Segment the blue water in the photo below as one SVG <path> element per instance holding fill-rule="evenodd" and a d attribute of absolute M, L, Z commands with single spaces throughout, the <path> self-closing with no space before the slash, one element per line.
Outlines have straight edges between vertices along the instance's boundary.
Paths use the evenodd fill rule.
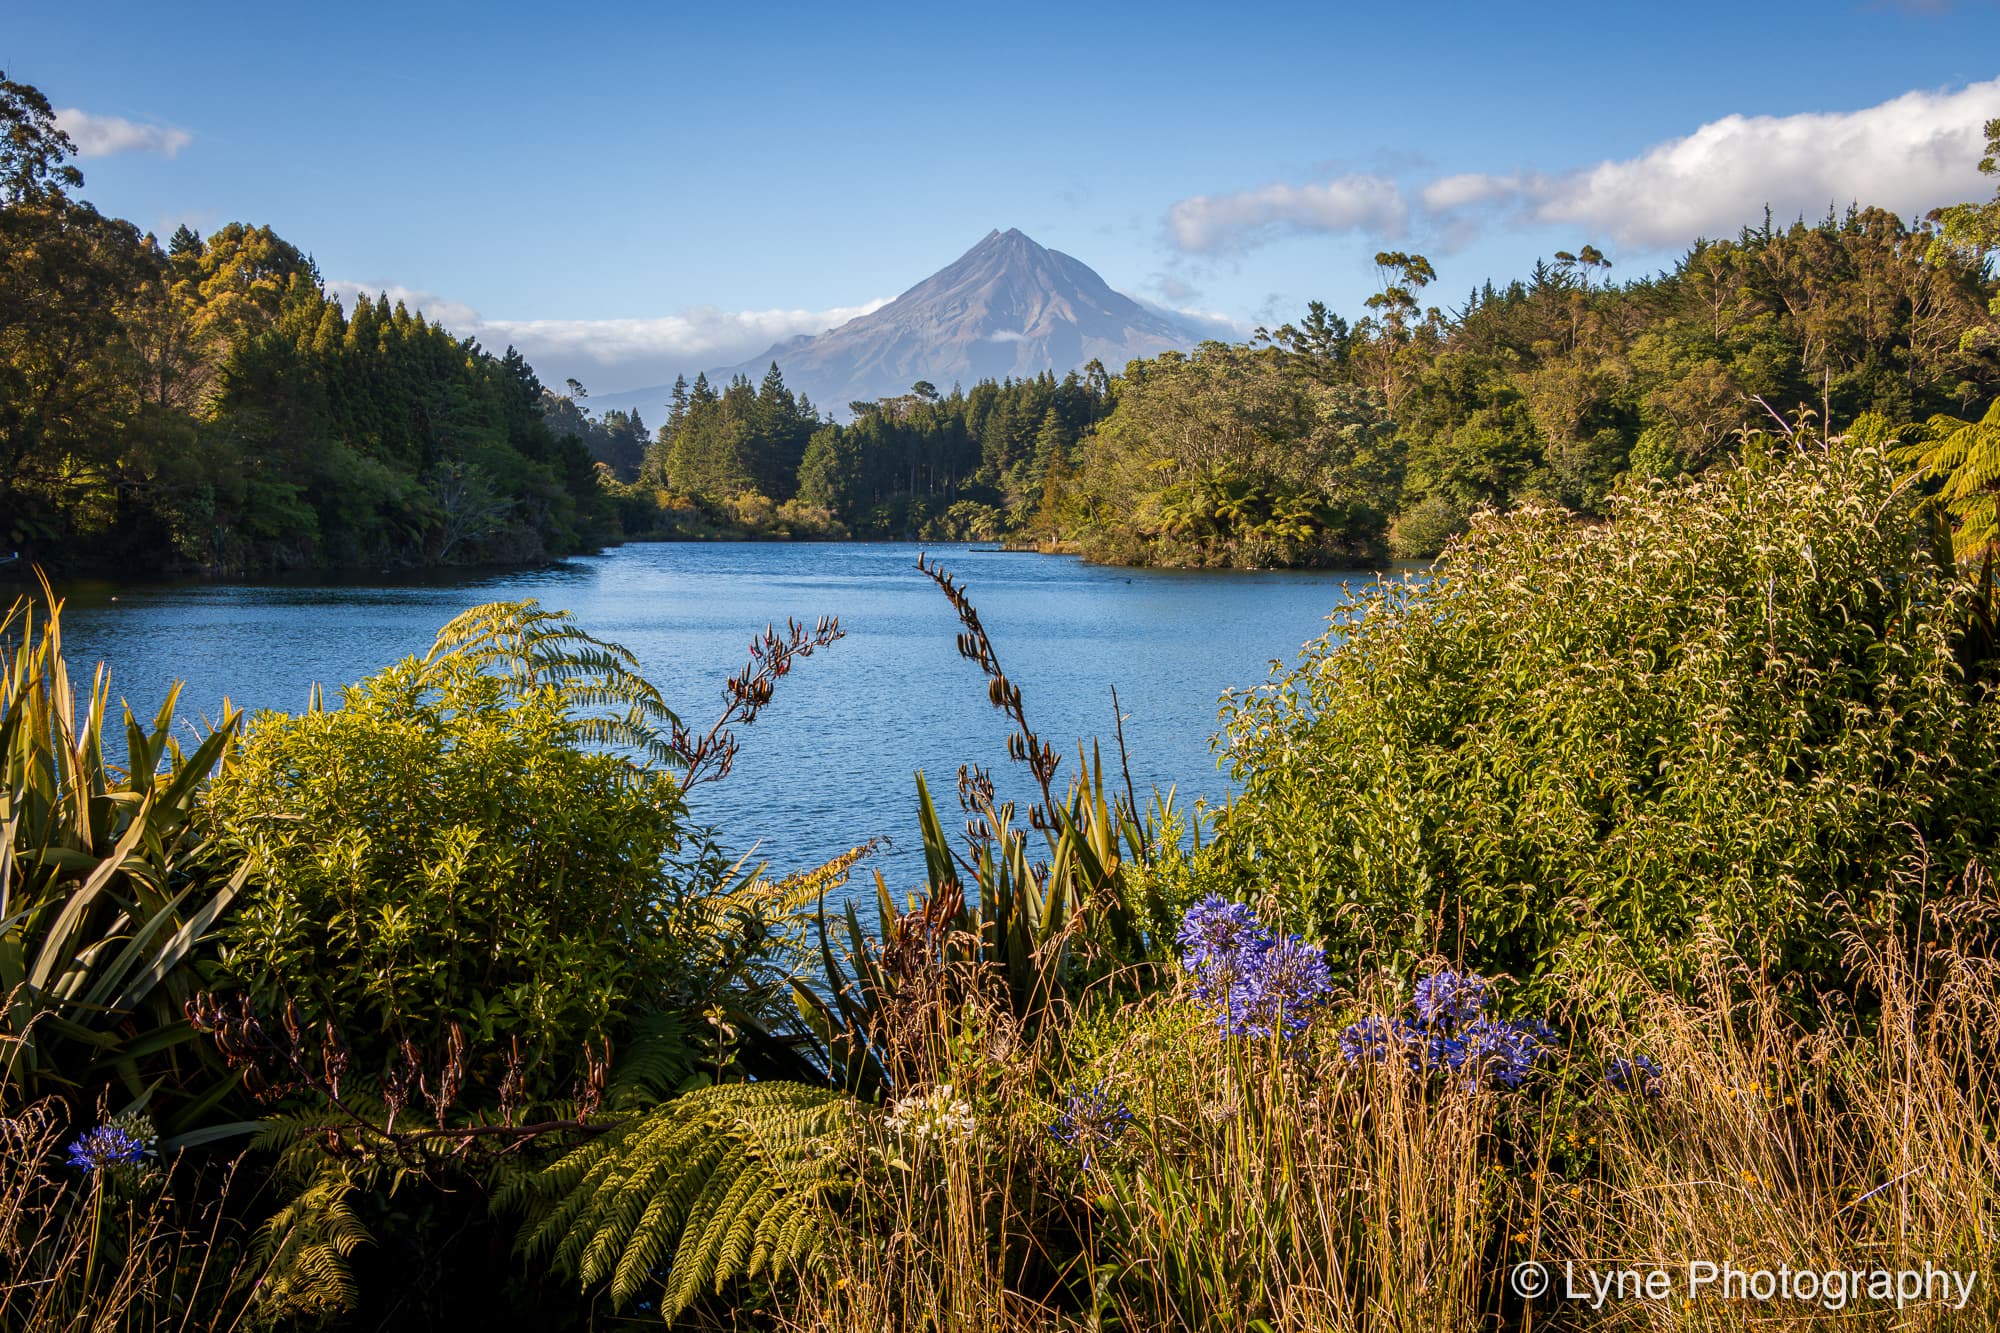
<path fill-rule="evenodd" d="M 912 774 L 925 771 L 948 828 L 958 827 L 955 781 L 961 763 L 984 764 L 1017 800 L 1031 788 L 1024 768 L 1006 761 L 1007 724 L 988 702 L 982 677 L 955 652 L 956 615 L 915 563 L 919 547 L 899 544 L 637 544 L 527 572 L 383 581 L 66 587 L 65 638 L 72 664 L 109 661 L 114 693 L 149 715 L 172 680 L 183 679 L 182 717 L 213 713 L 224 696 L 245 709 L 301 710 L 315 681 L 333 690 L 429 646 L 439 625 L 474 603 L 531 598 L 573 612 L 584 629 L 629 647 L 684 721 L 703 729 L 722 711 L 722 681 L 744 663 L 749 640 L 769 622 L 838 615 L 847 638 L 796 667 L 743 742 L 733 774 L 689 793 L 695 819 L 719 827 L 725 845 L 782 871 L 814 865 L 873 837 L 889 840 L 873 862 L 898 889 L 922 880 Z M 1037 732 L 1067 754 L 1058 776 L 1076 772 L 1075 741 L 1100 736 L 1114 764 L 1112 686 L 1117 685 L 1137 789 L 1176 787 L 1183 801 L 1227 795 L 1212 746 L 1218 698 L 1226 688 L 1254 686 L 1325 628 L 1326 616 L 1373 576 L 1365 573 L 1250 574 L 1137 571 L 1087 566 L 1073 559 L 954 546 L 930 547 L 968 588 Z"/>

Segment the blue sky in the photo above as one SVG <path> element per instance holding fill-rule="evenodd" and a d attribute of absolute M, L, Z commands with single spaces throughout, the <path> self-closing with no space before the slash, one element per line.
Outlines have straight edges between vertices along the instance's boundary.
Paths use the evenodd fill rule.
<path fill-rule="evenodd" d="M 546 378 L 617 390 L 750 355 L 777 337 L 820 328 L 914 284 L 995 228 L 1018 227 L 1140 298 L 1249 325 L 1290 318 L 1315 297 L 1352 316 L 1376 281 L 1371 256 L 1385 246 L 1430 254 L 1447 304 L 1484 279 L 1514 277 L 1551 250 L 1596 242 L 1626 276 L 1665 265 L 1696 233 L 1729 234 L 1773 204 L 1781 220 L 1859 195 L 1910 213 L 1992 190 L 1974 171 L 1980 119 L 2000 115 L 2000 6 L 1988 0 L 1738 4 L 1673 5 L 1138 5 L 830 6 L 595 6 L 580 14 L 518 5 L 162 6 L 16 3 L 0 29 L 0 70 L 44 89 L 85 147 L 86 198 L 152 229 L 263 221 L 314 254 L 328 280 L 408 295 L 461 331 L 524 346 Z"/>

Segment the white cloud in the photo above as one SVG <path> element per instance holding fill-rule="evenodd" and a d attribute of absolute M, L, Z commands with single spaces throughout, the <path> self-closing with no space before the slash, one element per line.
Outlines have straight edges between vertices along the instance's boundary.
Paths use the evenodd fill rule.
<path fill-rule="evenodd" d="M 1660 248 L 1684 246 L 1700 235 L 1727 235 L 1760 219 L 1767 203 L 1781 222 L 1803 215 L 1811 219 L 1852 202 L 1880 205 L 1908 216 L 1987 193 L 1975 165 L 1981 154 L 1983 121 L 2000 114 L 2000 78 L 1953 91 L 1913 91 L 1864 110 L 1772 116 L 1729 115 L 1638 155 L 1556 175 L 1461 175 L 1434 181 L 1422 192 L 1426 206 L 1438 213 L 1495 207 L 1512 208 L 1527 222 L 1571 225 L 1627 245 Z"/>
<path fill-rule="evenodd" d="M 1383 176 L 1354 172 L 1317 185 L 1272 184 L 1253 190 L 1213 196 L 1196 196 L 1176 203 L 1169 211 L 1168 224 L 1178 248 L 1191 253 L 1224 253 L 1249 247 L 1276 233 L 1288 231 L 1353 231 L 1392 235 L 1401 231 L 1409 211 L 1398 184 Z"/>
<path fill-rule="evenodd" d="M 1955 89 L 1917 90 L 1860 110 L 1769 116 L 1728 115 L 1634 156 L 1567 171 L 1450 174 L 1412 186 L 1414 204 L 1397 181 L 1381 174 L 1349 174 L 1320 185 L 1276 185 L 1230 194 L 1192 197 L 1172 205 L 1167 220 L 1175 244 L 1186 253 L 1220 253 L 1246 249 L 1287 231 L 1366 234 L 1387 240 L 1417 229 L 1430 245 L 1454 250 L 1488 227 L 1564 226 L 1601 240 L 1644 249 L 1679 248 L 1702 236 L 1726 236 L 1760 220 L 1767 204 L 1780 222 L 1856 203 L 1886 207 L 1906 217 L 1991 192 L 1975 165 L 1983 150 L 1982 123 L 2000 114 L 2000 78 Z"/>
<path fill-rule="evenodd" d="M 1454 210 L 1506 198 L 1520 192 L 1525 186 L 1526 178 L 1518 176 L 1501 176 L 1476 173 L 1461 173 L 1440 178 L 1426 184 L 1419 194 L 1424 208 L 1436 212 Z"/>
<path fill-rule="evenodd" d="M 92 158 L 128 152 L 152 153 L 172 158 L 192 141 L 192 135 L 184 129 L 136 122 L 121 117 L 98 115 L 73 108 L 56 109 L 55 119 L 58 126 L 75 143 L 79 157 Z"/>
<path fill-rule="evenodd" d="M 726 311 L 706 306 L 656 318 L 581 320 L 537 319 L 528 320 L 488 319 L 471 307 L 422 291 L 337 280 L 326 283 L 327 289 L 351 307 L 355 298 L 383 293 L 464 337 L 475 337 L 491 352 L 513 344 L 528 359 L 544 382 L 557 383 L 574 376 L 597 392 L 661 383 L 673 377 L 743 361 L 790 337 L 817 334 L 888 304 L 885 297 L 861 305 L 820 310 Z"/>
<path fill-rule="evenodd" d="M 1249 337 L 1254 330 L 1254 326 L 1217 311 L 1136 298 L 1143 306 L 1172 319 L 1204 338 L 1228 342 L 1241 341 Z"/>

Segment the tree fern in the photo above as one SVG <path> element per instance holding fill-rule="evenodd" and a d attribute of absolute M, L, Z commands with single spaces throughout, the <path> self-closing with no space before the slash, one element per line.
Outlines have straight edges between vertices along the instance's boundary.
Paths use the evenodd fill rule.
<path fill-rule="evenodd" d="M 571 709 L 573 727 L 581 740 L 638 751 L 657 767 L 681 762 L 671 742 L 680 723 L 656 688 L 639 675 L 637 658 L 622 646 L 596 638 L 572 623 L 568 611 L 547 611 L 532 600 L 476 605 L 442 627 L 425 664 L 464 663 L 505 680 L 516 692 L 550 687 L 560 692 Z"/>
<path fill-rule="evenodd" d="M 1981 420 L 1974 423 L 1945 415 L 1934 416 L 1921 429 L 1923 438 L 1894 452 L 1899 461 L 1916 465 L 1921 476 L 1943 481 L 1936 500 L 1954 519 L 1953 552 L 1962 561 L 1974 561 L 2000 543 L 2000 400 L 1996 400 Z"/>
<path fill-rule="evenodd" d="M 844 1094 L 797 1084 L 770 1082 L 726 1085 L 697 1090 L 618 1126 L 497 1197 L 495 1206 L 526 1205 L 519 1246 L 589 1285 L 608 1282 L 614 1306 L 623 1307 L 654 1281 L 662 1284 L 662 1312 L 671 1322 L 705 1289 L 719 1291 L 728 1279 L 783 1271 L 812 1261 L 822 1242 L 816 1219 L 823 1199 L 850 1183 L 848 1151 L 859 1104 Z"/>

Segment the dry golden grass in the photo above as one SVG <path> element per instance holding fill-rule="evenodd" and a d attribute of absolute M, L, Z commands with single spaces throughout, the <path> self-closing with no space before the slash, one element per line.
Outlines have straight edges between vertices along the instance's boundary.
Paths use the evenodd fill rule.
<path fill-rule="evenodd" d="M 835 1245 L 824 1270 L 807 1275 L 781 1326 L 818 1333 L 1047 1329 L 1443 1333 L 1488 1329 L 1805 1330 L 1985 1330 L 2000 1326 L 1993 1276 L 2000 1253 L 2000 997 L 1990 928 L 2000 913 L 1990 881 L 1977 871 L 1898 929 L 1842 924 L 1849 984 L 1842 996 L 1800 998 L 1709 939 L 1694 994 L 1680 997 L 1580 968 L 1549 994 L 1580 1038 L 1560 1068 L 1519 1094 L 1454 1086 L 1391 1064 L 1349 1066 L 1323 1038 L 1289 1056 L 1227 1039 L 1186 999 L 1147 1001 L 1034 1048 L 1002 1049 L 991 1015 L 966 1013 L 930 1077 L 976 1119 L 976 1131 L 917 1137 L 879 1122 L 864 1150 L 873 1165 L 852 1207 L 826 1220 Z M 1951 1270 L 1978 1274 L 1963 1310 L 1946 1301 L 1723 1300 L 1712 1283 L 1689 1298 L 1688 1265 L 1699 1260 L 1754 1270 Z M 1673 1284 L 1668 1299 L 1520 1300 L 1507 1289 L 1512 1265 L 1531 1258 L 1561 1272 L 1664 1269 Z M 1050 1092 L 1082 1080 L 1105 1085 L 1133 1112 L 1130 1128 L 1083 1160 L 1049 1139 Z M 1617 1052 L 1650 1054 L 1665 1070 L 1653 1096 L 1605 1088 L 1605 1060 Z"/>

